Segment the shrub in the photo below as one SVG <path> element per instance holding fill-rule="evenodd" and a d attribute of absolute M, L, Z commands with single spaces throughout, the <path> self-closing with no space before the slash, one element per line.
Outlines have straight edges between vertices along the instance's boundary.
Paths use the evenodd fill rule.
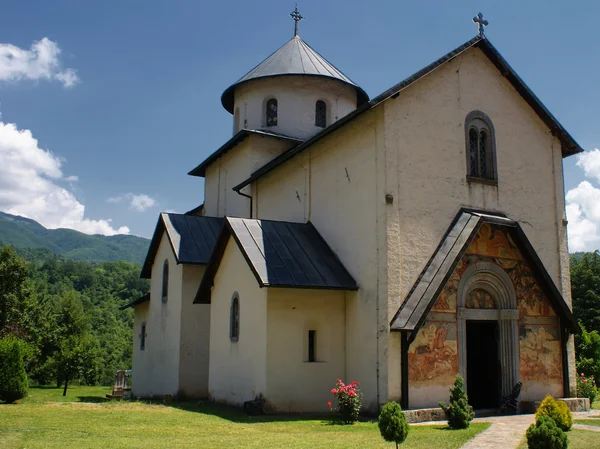
<path fill-rule="evenodd" d="M 527 430 L 526 434 L 528 447 L 530 449 L 568 449 L 568 439 L 566 433 L 561 430 L 553 419 L 546 415 L 541 415 L 536 418 L 536 423 L 531 425 Z"/>
<path fill-rule="evenodd" d="M 409 431 L 409 426 L 399 404 L 395 402 L 390 402 L 384 406 L 379 416 L 379 420 L 378 424 L 380 432 L 384 440 L 390 442 L 395 442 L 397 449 L 399 444 L 403 443 L 407 438 Z"/>
<path fill-rule="evenodd" d="M 450 389 L 450 402 L 447 407 L 444 402 L 440 402 L 439 405 L 444 411 L 448 420 L 448 425 L 454 429 L 464 429 L 468 428 L 475 415 L 474 414 L 473 409 L 468 403 L 468 398 L 464 386 L 464 379 L 459 375 L 457 375 L 454 383 L 454 387 Z"/>
<path fill-rule="evenodd" d="M 27 376 L 25 371 L 23 357 L 21 349 L 21 341 L 13 337 L 7 337 L 0 340 L 0 400 L 4 401 L 8 403 L 12 403 L 26 396 L 28 392 L 28 385 Z"/>
<path fill-rule="evenodd" d="M 543 415 L 548 416 L 553 419 L 558 427 L 563 431 L 569 431 L 573 424 L 572 413 L 564 402 L 556 401 L 552 396 L 548 395 L 542 402 L 536 413 L 536 419 Z"/>
<path fill-rule="evenodd" d="M 582 398 L 589 398 L 591 406 L 595 400 L 598 390 L 595 384 L 595 380 L 593 376 L 586 377 L 583 372 L 580 376 L 577 377 L 577 397 Z"/>
<path fill-rule="evenodd" d="M 349 424 L 356 422 L 358 419 L 361 407 L 362 395 L 358 388 L 359 382 L 353 382 L 347 386 L 339 379 L 337 379 L 336 384 L 336 388 L 332 389 L 331 393 L 335 396 L 338 401 L 337 409 L 332 408 L 330 401 L 328 404 L 329 408 L 333 411 L 338 411 L 340 414 L 343 422 Z"/>

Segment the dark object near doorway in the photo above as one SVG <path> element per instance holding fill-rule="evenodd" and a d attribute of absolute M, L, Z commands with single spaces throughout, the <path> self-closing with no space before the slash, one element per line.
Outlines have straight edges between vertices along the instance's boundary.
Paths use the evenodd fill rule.
<path fill-rule="evenodd" d="M 517 413 L 518 411 L 518 399 L 520 395 L 522 386 L 522 382 L 518 382 L 513 388 L 511 394 L 503 397 L 500 406 L 500 412 L 503 413 L 510 413 L 508 412 Z"/>

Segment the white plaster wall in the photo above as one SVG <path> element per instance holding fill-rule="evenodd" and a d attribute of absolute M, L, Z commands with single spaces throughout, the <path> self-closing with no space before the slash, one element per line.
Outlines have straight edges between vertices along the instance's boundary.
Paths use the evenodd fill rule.
<path fill-rule="evenodd" d="M 570 302 L 565 228 L 562 222 L 564 211 L 560 143 L 526 103 L 478 49 L 471 49 L 401 92 L 399 97 L 385 102 L 385 144 L 387 161 L 384 175 L 386 193 L 394 194 L 394 204 L 387 208 L 388 233 L 391 237 L 387 245 L 390 263 L 388 317 L 391 319 L 429 259 L 461 206 L 502 211 L 520 223 L 548 271 L 566 299 Z M 476 109 L 484 112 L 493 120 L 496 136 L 498 186 L 467 182 L 464 120 L 469 112 Z M 389 366 L 400 364 L 400 353 L 390 352 Z M 400 384 L 400 377 L 390 378 L 390 386 Z"/>
<path fill-rule="evenodd" d="M 181 307 L 182 287 L 182 265 L 177 265 L 169 242 L 166 233 L 164 233 L 155 258 L 151 273 L 151 296 L 146 322 L 146 335 L 145 364 L 139 367 L 134 362 L 133 369 L 133 394 L 138 397 L 144 397 L 161 396 L 166 394 L 177 395 L 179 388 Z M 169 282 L 168 299 L 167 303 L 162 303 L 162 280 L 163 264 L 165 260 L 169 260 Z"/>
<path fill-rule="evenodd" d="M 189 398 L 204 398 L 208 396 L 209 352 L 210 324 L 210 305 L 198 304 L 192 304 L 205 270 L 206 265 L 183 265 L 183 280 L 181 318 L 180 365 L 179 376 L 179 395 Z"/>
<path fill-rule="evenodd" d="M 256 135 L 250 135 L 236 146 L 208 167 L 205 173 L 205 199 L 204 216 L 231 216 L 248 218 L 250 214 L 250 200 L 231 189 L 249 177 L 252 173 L 295 144 L 285 140 L 280 140 L 275 138 Z M 244 193 L 249 194 L 251 188 L 245 188 Z"/>
<path fill-rule="evenodd" d="M 141 351 L 142 329 L 142 324 L 147 322 L 148 318 L 150 301 L 147 301 L 134 307 L 133 338 L 132 367 L 132 378 L 133 382 L 132 389 L 133 396 L 139 396 L 139 392 L 143 392 L 149 388 L 148 383 L 150 379 L 143 374 L 147 371 L 148 359 L 148 353 L 145 349 Z"/>
<path fill-rule="evenodd" d="M 209 396 L 216 401 L 240 405 L 245 401 L 252 400 L 261 393 L 265 395 L 267 384 L 267 290 L 260 288 L 255 278 L 233 239 L 230 239 L 214 281 L 214 285 L 211 294 L 210 360 L 209 377 Z M 232 295 L 237 291 L 239 295 L 240 315 L 240 330 L 238 342 L 231 342 L 230 337 L 230 310 Z"/>
<path fill-rule="evenodd" d="M 335 402 L 330 391 L 335 386 L 335 381 L 339 378 L 348 383 L 355 379 L 346 379 L 345 362 L 345 293 L 339 291 L 269 288 L 267 316 L 268 325 L 267 342 L 267 390 L 266 397 L 270 406 L 279 411 L 286 412 L 327 412 L 327 401 Z M 308 330 L 316 330 L 316 362 L 308 362 Z"/>
<path fill-rule="evenodd" d="M 357 97 L 356 90 L 352 87 L 339 81 L 322 77 L 298 76 L 283 76 L 279 77 L 252 80 L 236 88 L 234 98 L 235 103 L 234 110 L 239 108 L 240 112 L 239 128 L 234 130 L 234 134 L 242 128 L 251 129 L 264 129 L 294 137 L 306 139 L 320 132 L 323 128 L 315 126 L 315 108 L 317 100 L 324 100 L 327 105 L 327 127 L 355 109 L 357 105 Z M 266 101 L 271 98 L 276 98 L 278 102 L 278 126 L 266 127 Z"/>
<path fill-rule="evenodd" d="M 363 388 L 366 409 L 376 412 L 378 396 L 385 394 L 381 389 L 387 382 L 378 382 L 377 365 L 385 361 L 385 341 L 377 339 L 377 330 L 387 328 L 386 297 L 381 295 L 382 274 L 385 252 L 377 250 L 381 245 L 382 232 L 378 220 L 379 209 L 384 203 L 384 196 L 377 193 L 380 189 L 376 176 L 378 149 L 383 141 L 380 112 L 375 109 L 318 142 L 300 156 L 292 159 L 282 166 L 253 183 L 255 213 L 258 218 L 300 222 L 311 221 L 357 281 L 360 287 L 359 292 L 346 292 L 346 375 L 348 379 L 359 381 Z M 380 379 L 387 375 L 383 367 L 380 371 Z"/>

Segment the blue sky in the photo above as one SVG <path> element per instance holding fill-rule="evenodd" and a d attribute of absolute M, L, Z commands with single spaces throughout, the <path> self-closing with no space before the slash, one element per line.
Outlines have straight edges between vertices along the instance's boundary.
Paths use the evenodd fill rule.
<path fill-rule="evenodd" d="M 219 104 L 222 91 L 293 36 L 293 23 L 288 15 L 295 7 L 292 1 L 283 0 L 202 2 L 177 0 L 161 1 L 28 1 L 4 0 L 0 23 L 0 44 L 29 52 L 33 43 L 47 37 L 42 53 L 52 60 L 44 66 L 8 67 L 0 45 L 0 97 L 3 127 L 0 141 L 0 210 L 28 215 L 48 226 L 68 226 L 90 232 L 112 233 L 127 227 L 131 233 L 149 237 L 161 210 L 184 212 L 203 202 L 203 180 L 185 175 L 231 136 L 232 118 Z M 300 0 L 299 9 L 306 18 L 301 24 L 300 35 L 373 97 L 474 36 L 477 30 L 471 19 L 480 10 L 490 22 L 485 34 L 550 110 L 587 151 L 600 146 L 598 74 L 600 70 L 600 55 L 596 20 L 600 13 L 600 2 L 585 1 L 432 1 L 426 2 Z M 572 238 L 577 249 L 597 247 L 600 224 L 600 189 L 600 156 L 585 160 L 570 158 L 565 161 L 566 190 L 576 190 L 571 199 L 577 235 Z M 36 160 L 13 162 L 19 154 Z M 52 43 L 61 53 L 52 53 Z"/>

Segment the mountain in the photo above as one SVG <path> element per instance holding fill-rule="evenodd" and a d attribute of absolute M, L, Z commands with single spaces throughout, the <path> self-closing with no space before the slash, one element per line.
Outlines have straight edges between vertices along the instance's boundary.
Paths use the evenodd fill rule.
<path fill-rule="evenodd" d="M 99 235 L 90 235 L 68 229 L 57 229 L 53 230 L 47 229 L 34 220 L 0 212 L 0 246 L 9 244 L 17 248 L 45 248 L 56 254 L 60 254 L 70 259 L 92 261 L 111 261 L 124 260 L 139 264 L 143 262 L 149 246 L 150 240 L 136 236 L 126 235 L 105 236 Z"/>

